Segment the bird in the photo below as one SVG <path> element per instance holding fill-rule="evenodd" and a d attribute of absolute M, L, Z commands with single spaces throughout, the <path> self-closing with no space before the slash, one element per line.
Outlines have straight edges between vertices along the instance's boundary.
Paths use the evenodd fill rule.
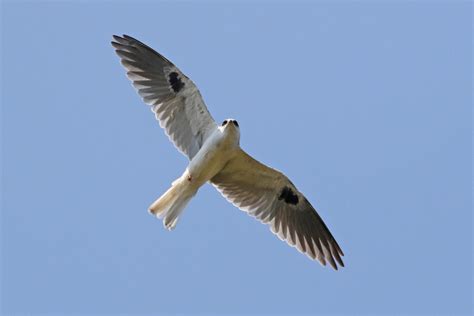
<path fill-rule="evenodd" d="M 344 265 L 342 258 L 343 252 L 321 217 L 307 199 L 283 173 L 256 160 L 240 147 L 240 129 L 238 121 L 230 117 L 219 124 L 212 117 L 196 85 L 168 59 L 145 44 L 128 35 L 113 35 L 112 45 L 126 71 L 127 76 L 144 102 L 149 105 L 160 125 L 178 150 L 190 160 L 182 175 L 172 182 L 171 187 L 149 206 L 149 212 L 163 221 L 164 227 L 169 230 L 174 229 L 183 211 L 189 202 L 197 193 L 200 187 L 208 183 L 212 184 L 230 203 L 269 226 L 271 231 L 281 239 L 310 258 L 318 261 L 324 266 L 328 263 L 336 270 Z"/>

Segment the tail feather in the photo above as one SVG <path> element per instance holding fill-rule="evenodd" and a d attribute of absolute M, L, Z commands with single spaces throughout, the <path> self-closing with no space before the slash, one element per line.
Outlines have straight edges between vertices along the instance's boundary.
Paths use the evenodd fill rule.
<path fill-rule="evenodd" d="M 166 212 L 167 208 L 169 208 L 171 203 L 176 199 L 179 193 L 176 186 L 172 186 L 159 198 L 154 202 L 152 204 L 149 208 L 150 213 L 151 213 L 159 218 L 162 218 Z"/>
<path fill-rule="evenodd" d="M 167 213 L 163 220 L 164 225 L 168 230 L 172 230 L 176 225 L 180 215 L 186 206 L 194 195 L 185 195 L 178 197 L 178 198 L 173 204 L 167 212 Z"/>
<path fill-rule="evenodd" d="M 180 178 L 173 182 L 171 188 L 169 189 L 149 207 L 150 213 L 163 220 L 163 224 L 168 230 L 172 230 L 176 225 L 180 215 L 193 196 L 195 195 L 197 191 L 189 186 L 186 179 Z"/>

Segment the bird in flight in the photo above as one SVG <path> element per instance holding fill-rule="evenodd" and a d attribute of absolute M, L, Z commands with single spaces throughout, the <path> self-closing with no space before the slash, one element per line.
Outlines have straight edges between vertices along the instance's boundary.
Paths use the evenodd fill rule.
<path fill-rule="evenodd" d="M 189 164 L 182 175 L 174 181 L 169 189 L 149 207 L 149 212 L 163 220 L 164 225 L 169 231 L 175 227 L 181 214 L 188 203 L 206 182 L 210 183 L 232 204 L 269 226 L 274 234 L 312 259 L 316 259 L 324 266 L 327 262 L 335 269 L 344 265 L 342 260 L 343 252 L 323 221 L 307 199 L 284 174 L 257 161 L 239 147 L 240 131 L 238 122 L 231 118 L 224 120 L 221 124 L 217 124 L 210 114 L 196 85 L 165 57 L 143 43 L 128 35 L 114 36 L 111 43 L 125 68 L 129 79 L 145 103 L 151 106 L 157 120 L 177 149 L 189 158 Z"/>

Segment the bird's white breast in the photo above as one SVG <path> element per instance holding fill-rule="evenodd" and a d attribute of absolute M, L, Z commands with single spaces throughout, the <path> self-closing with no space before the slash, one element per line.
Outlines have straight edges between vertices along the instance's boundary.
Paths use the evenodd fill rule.
<path fill-rule="evenodd" d="M 197 186 L 201 186 L 202 185 L 216 175 L 234 155 L 239 147 L 238 143 L 239 139 L 238 131 L 232 129 L 233 127 L 216 129 L 210 137 L 206 141 L 193 159 L 191 160 L 187 169 L 191 180 L 190 182 Z"/>

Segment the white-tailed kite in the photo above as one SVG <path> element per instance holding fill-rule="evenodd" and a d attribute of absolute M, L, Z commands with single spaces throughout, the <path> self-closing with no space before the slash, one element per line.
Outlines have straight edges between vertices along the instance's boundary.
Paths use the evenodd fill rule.
<path fill-rule="evenodd" d="M 181 177 L 175 180 L 167 191 L 150 206 L 149 210 L 153 215 L 163 219 L 164 226 L 170 230 L 174 228 L 184 208 L 190 200 L 206 182 L 210 182 L 232 204 L 270 226 L 272 232 L 301 252 L 325 265 L 327 261 L 335 269 L 344 265 L 342 260 L 343 252 L 316 211 L 305 197 L 284 174 L 257 161 L 239 147 L 240 134 L 238 122 L 233 119 L 226 119 L 219 126 L 211 116 L 195 84 L 172 63 L 163 56 L 139 41 L 127 35 L 113 37 L 112 44 L 127 71 L 127 75 L 146 104 L 150 105 L 160 125 L 178 149 L 189 158 L 190 162 Z"/>

